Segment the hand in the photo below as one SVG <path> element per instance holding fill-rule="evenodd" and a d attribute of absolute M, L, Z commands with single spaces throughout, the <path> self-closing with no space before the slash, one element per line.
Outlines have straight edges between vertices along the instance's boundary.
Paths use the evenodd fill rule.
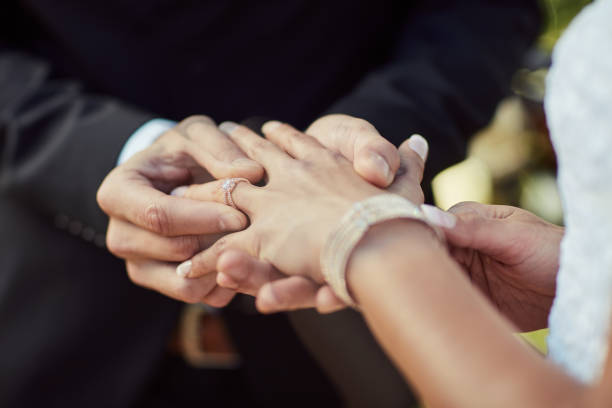
<path fill-rule="evenodd" d="M 309 126 L 306 133 L 316 139 L 329 150 L 340 153 L 353 164 L 354 170 L 366 180 L 379 187 L 388 187 L 388 191 L 423 202 L 421 185 L 415 185 L 406 174 L 406 164 L 410 155 L 406 148 L 414 150 L 425 160 L 428 149 L 426 141 L 421 138 L 413 138 L 410 144 L 406 143 L 398 150 L 387 140 L 368 122 L 362 119 L 340 114 L 333 114 L 322 117 Z M 241 251 L 231 250 L 223 254 L 219 261 L 222 268 L 230 273 L 218 273 L 216 282 L 223 287 L 235 289 L 243 293 L 255 296 L 261 287 L 268 282 L 275 282 L 268 288 L 275 292 L 280 302 L 274 305 L 268 303 L 270 311 L 277 311 L 316 307 L 320 313 L 329 313 L 343 309 L 347 306 L 336 296 L 328 285 L 319 285 L 306 278 L 300 277 L 287 278 L 275 271 L 269 263 L 262 262 Z M 233 271 L 235 280 L 229 277 Z"/>
<path fill-rule="evenodd" d="M 381 136 L 374 126 L 365 120 L 341 114 L 333 114 L 324 116 L 318 119 L 309 126 L 305 133 L 313 137 L 330 151 L 339 153 L 353 164 L 355 172 L 374 185 L 385 189 L 391 184 L 400 165 L 400 157 L 396 148 L 387 140 Z"/>
<path fill-rule="evenodd" d="M 464 268 L 474 284 L 486 294 L 502 313 L 509 317 L 522 331 L 530 331 L 547 327 L 547 320 L 556 290 L 556 277 L 559 265 L 560 245 L 564 232 L 563 228 L 546 222 L 527 211 L 510 206 L 486 205 L 473 202 L 466 202 L 455 205 L 447 213 L 430 206 L 424 208 L 429 219 L 443 228 L 453 256 Z"/>
<path fill-rule="evenodd" d="M 308 275 L 320 284 L 323 277 L 315 275 L 319 270 L 318 252 L 322 244 L 319 239 L 307 238 L 314 233 L 323 232 L 322 236 L 327 237 L 326 231 L 333 227 L 341 215 L 353 202 L 382 191 L 371 186 L 358 177 L 344 158 L 325 149 L 312 138 L 298 132 L 286 125 L 281 125 L 272 131 L 270 123 L 264 129 L 267 136 L 297 159 L 293 159 L 265 140 L 252 138 L 248 131 L 240 127 L 233 131 L 231 137 L 256 159 L 261 160 L 268 171 L 270 182 L 263 190 L 269 189 L 265 194 L 257 193 L 257 189 L 240 182 L 234 191 L 234 195 L 240 189 L 252 189 L 253 195 L 285 198 L 296 207 L 288 207 L 284 204 L 279 207 L 267 205 L 266 209 L 283 211 L 282 219 L 292 220 L 291 214 L 299 214 L 300 207 L 309 210 L 312 221 L 297 220 L 299 225 L 285 225 L 281 231 L 277 225 L 259 228 L 256 219 L 258 211 L 253 210 L 254 203 L 248 200 L 250 208 L 244 208 L 251 218 L 252 226 L 245 232 L 229 236 L 211 249 L 193 258 L 191 276 L 198 276 L 216 267 L 216 259 L 225 247 L 232 246 L 235 240 L 250 241 L 239 237 L 253 236 L 261 247 L 271 250 L 276 260 L 273 264 L 284 271 L 291 270 L 295 273 Z M 409 167 L 404 176 L 416 187 L 404 191 L 412 191 L 412 201 L 422 202 L 422 193 L 419 186 L 423 168 L 423 160 L 411 149 L 404 147 L 404 152 L 414 159 L 407 161 Z M 296 233 L 315 245 L 306 245 L 314 251 L 297 251 L 302 256 L 296 257 L 293 250 L 291 257 L 282 247 L 283 235 L 294 237 Z M 206 185 L 191 187 L 186 195 L 193 198 L 206 199 L 216 195 L 218 201 L 224 197 L 219 188 L 219 184 L 210 183 Z M 274 279 L 276 273 L 260 261 L 251 260 L 250 265 L 259 277 Z M 298 180 L 305 179 L 313 185 L 306 186 L 289 180 L 286 172 L 298 174 Z M 325 197 L 313 211 L 312 193 L 319 193 Z M 420 153 L 425 155 L 426 144 L 414 142 L 425 141 L 421 138 L 413 138 L 411 145 L 418 145 Z M 351 197 L 351 189 L 345 190 L 351 183 L 358 187 L 361 192 Z M 246 258 L 234 253 L 235 264 L 243 264 Z M 334 202 L 338 204 L 333 215 L 329 214 Z M 262 237 L 280 246 L 261 242 Z M 344 186 L 343 192 L 338 192 L 338 185 Z M 280 180 L 281 187 L 276 187 L 276 180 Z M 264 259 L 273 258 L 264 254 Z M 268 159 L 268 165 L 262 161 Z M 335 197 L 330 204 L 330 197 Z M 322 216 L 327 212 L 329 217 Z M 308 191 L 305 196 L 305 187 Z"/>
<path fill-rule="evenodd" d="M 320 285 L 307 278 L 299 276 L 286 277 L 267 262 L 261 261 L 242 251 L 233 248 L 224 252 L 219 258 L 217 265 L 217 282 L 221 287 L 230 288 L 249 295 L 256 296 L 260 299 L 261 310 L 270 313 L 316 307 L 320 313 L 331 313 L 347 307 L 345 303 L 335 295 L 332 289 L 326 284 Z M 401 164 L 394 181 L 387 191 L 404 196 L 416 203 L 423 203 L 423 194 L 419 184 L 415 183 L 411 174 L 407 169 L 411 167 L 411 161 L 415 160 L 415 152 L 420 156 L 422 164 L 426 160 L 428 149 L 427 141 L 419 136 L 413 136 L 400 146 L 399 151 Z M 422 169 L 417 169 L 422 175 Z"/>
<path fill-rule="evenodd" d="M 234 295 L 234 291 L 216 287 L 216 275 L 204 276 L 196 280 L 185 279 L 175 273 L 177 263 L 188 259 L 196 253 L 209 246 L 226 233 L 243 229 L 247 224 L 247 219 L 242 213 L 219 203 L 196 201 L 169 195 L 175 187 L 193 183 L 200 183 L 223 177 L 243 177 L 257 183 L 263 175 L 263 168 L 257 163 L 249 159 L 223 132 L 219 131 L 212 120 L 203 116 L 195 116 L 187 119 L 158 138 L 154 144 L 109 173 L 99 189 L 97 198 L 100 206 L 110 217 L 107 235 L 107 246 L 112 253 L 125 260 L 129 277 L 135 283 L 158 291 L 176 299 L 192 303 L 205 302 L 214 306 L 222 306 L 229 302 Z"/>

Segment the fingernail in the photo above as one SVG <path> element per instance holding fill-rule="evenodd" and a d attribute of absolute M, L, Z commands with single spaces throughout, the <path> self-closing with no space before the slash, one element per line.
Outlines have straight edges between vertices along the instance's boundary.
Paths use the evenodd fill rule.
<path fill-rule="evenodd" d="M 371 152 L 369 158 L 371 162 L 375 167 L 384 177 L 387 184 L 390 184 L 393 178 L 393 174 L 391 172 L 390 167 L 386 160 L 379 154 L 375 152 Z"/>
<path fill-rule="evenodd" d="M 188 188 L 187 186 L 181 186 L 172 190 L 171 194 L 170 194 L 171 196 L 182 197 L 184 196 Z"/>
<path fill-rule="evenodd" d="M 456 216 L 453 214 L 442 210 L 434 206 L 426 204 L 422 204 L 421 208 L 427 219 L 432 223 L 441 227 L 446 228 L 453 228 L 456 224 Z"/>
<path fill-rule="evenodd" d="M 221 123 L 218 128 L 222 131 L 228 134 L 231 134 L 234 129 L 239 126 L 237 123 L 229 121 L 224 121 L 226 122 Z"/>
<path fill-rule="evenodd" d="M 418 134 L 414 134 L 409 138 L 408 143 L 409 147 L 414 151 L 421 157 L 424 162 L 427 157 L 429 148 L 428 143 L 424 137 Z"/>
<path fill-rule="evenodd" d="M 220 216 L 218 220 L 220 232 L 236 231 L 244 228 L 244 224 L 243 219 L 238 216 L 234 214 L 225 214 Z"/>
<path fill-rule="evenodd" d="M 177 275 L 181 276 L 182 277 L 187 277 L 191 270 L 192 264 L 192 262 L 193 261 L 189 260 L 182 263 L 177 267 L 176 271 Z"/>
<path fill-rule="evenodd" d="M 282 123 L 278 121 L 268 121 L 262 126 L 262 130 L 264 133 L 271 132 L 278 128 Z"/>
<path fill-rule="evenodd" d="M 222 272 L 218 272 L 217 279 L 217 284 L 221 286 L 230 289 L 237 289 L 239 286 L 237 282 L 233 280 L 230 276 Z"/>

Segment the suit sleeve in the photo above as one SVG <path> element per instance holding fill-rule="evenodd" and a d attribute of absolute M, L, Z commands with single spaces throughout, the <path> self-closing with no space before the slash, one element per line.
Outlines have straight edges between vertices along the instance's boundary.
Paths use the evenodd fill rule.
<path fill-rule="evenodd" d="M 78 83 L 52 78 L 50 68 L 45 62 L 17 52 L 6 51 L 0 48 L 0 192 L 46 216 L 74 219 L 99 232 L 106 230 L 107 219 L 98 207 L 95 200 L 97 188 L 107 173 L 114 167 L 121 148 L 127 139 L 141 124 L 151 119 L 152 115 L 108 98 L 83 93 Z"/>
<path fill-rule="evenodd" d="M 431 146 L 426 181 L 439 171 L 464 157 L 467 139 L 489 121 L 499 100 L 508 93 L 511 78 L 539 31 L 540 15 L 537 2 L 532 0 L 454 1 L 425 1 L 415 10 L 410 10 L 410 16 L 399 35 L 393 53 L 384 65 L 370 73 L 352 92 L 332 106 L 327 113 L 344 113 L 367 119 L 387 138 L 397 145 L 413 133 L 420 133 L 427 138 Z"/>

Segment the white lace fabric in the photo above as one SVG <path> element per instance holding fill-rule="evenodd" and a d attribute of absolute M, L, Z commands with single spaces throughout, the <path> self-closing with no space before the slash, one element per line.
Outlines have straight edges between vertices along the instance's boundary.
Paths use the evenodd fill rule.
<path fill-rule="evenodd" d="M 583 383 L 597 381 L 601 375 L 608 351 L 612 304 L 612 0 L 598 0 L 583 10 L 566 31 L 555 48 L 552 67 L 547 80 L 546 113 L 559 165 L 559 184 L 565 215 L 566 233 L 561 246 L 560 268 L 557 280 L 557 294 L 549 320 L 550 333 L 548 343 L 550 358 Z"/>

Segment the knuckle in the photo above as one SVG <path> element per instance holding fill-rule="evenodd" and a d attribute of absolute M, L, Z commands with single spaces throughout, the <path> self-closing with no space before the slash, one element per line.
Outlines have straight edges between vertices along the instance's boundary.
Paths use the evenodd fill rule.
<path fill-rule="evenodd" d="M 154 156 L 157 155 L 163 155 L 175 152 L 185 152 L 187 149 L 187 140 L 180 131 L 175 128 L 172 128 L 162 133 L 162 135 L 155 140 L 152 145 L 147 148 L 144 152 L 146 151 Z"/>
<path fill-rule="evenodd" d="M 223 251 L 227 248 L 228 243 L 226 238 L 221 238 L 215 242 L 211 248 L 212 251 L 214 256 L 216 257 L 220 256 Z"/>
<path fill-rule="evenodd" d="M 322 156 L 315 156 L 311 154 L 305 155 L 303 160 L 298 161 L 294 163 L 288 163 L 288 170 L 295 172 L 295 176 L 298 177 L 307 178 L 307 175 L 319 167 L 313 163 L 315 163 L 314 159 L 318 158 L 320 160 Z"/>
<path fill-rule="evenodd" d="M 344 155 L 337 151 L 327 151 L 330 159 L 336 162 L 345 160 Z"/>
<path fill-rule="evenodd" d="M 167 212 L 159 202 L 155 202 L 148 205 L 145 209 L 143 213 L 143 223 L 146 228 L 153 232 L 157 234 L 164 235 L 168 235 L 170 228 L 170 223 L 169 218 Z"/>
<path fill-rule="evenodd" d="M 372 124 L 365 120 L 360 118 L 351 118 L 346 120 L 350 128 L 359 135 L 372 133 L 376 129 Z"/>

